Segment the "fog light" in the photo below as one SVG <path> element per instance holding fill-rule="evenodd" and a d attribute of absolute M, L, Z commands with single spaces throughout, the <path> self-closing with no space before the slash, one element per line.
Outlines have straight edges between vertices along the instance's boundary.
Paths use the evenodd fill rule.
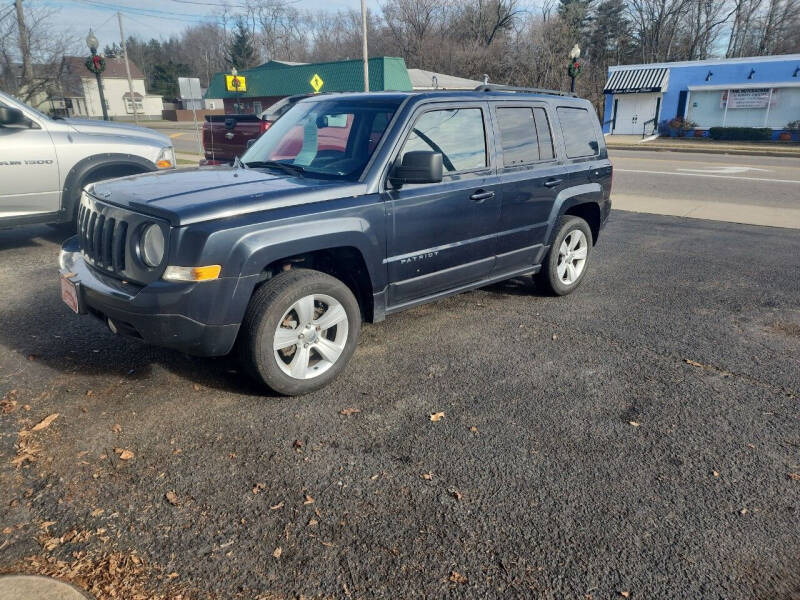
<path fill-rule="evenodd" d="M 163 275 L 163 279 L 171 281 L 204 281 L 217 279 L 220 275 L 221 269 L 221 265 L 208 265 L 210 266 L 192 267 L 167 266 Z"/>

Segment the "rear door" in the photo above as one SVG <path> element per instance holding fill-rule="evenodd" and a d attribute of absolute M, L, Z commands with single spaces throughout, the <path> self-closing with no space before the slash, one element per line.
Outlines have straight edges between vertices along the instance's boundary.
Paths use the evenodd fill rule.
<path fill-rule="evenodd" d="M 495 126 L 497 132 L 498 172 L 502 187 L 502 201 L 497 242 L 497 258 L 494 269 L 496 274 L 517 270 L 539 263 L 544 247 L 549 217 L 556 197 L 565 184 L 564 166 L 557 160 L 553 139 L 551 115 L 545 102 L 512 102 L 494 102 L 492 107 Z"/>
<path fill-rule="evenodd" d="M 416 150 L 442 152 L 445 173 L 442 182 L 429 184 L 407 184 L 399 189 L 388 188 L 384 193 L 389 221 L 387 271 L 389 282 L 389 306 L 397 306 L 480 280 L 491 272 L 494 262 L 496 234 L 499 216 L 499 185 L 492 163 L 493 150 L 487 102 L 439 103 L 422 106 L 411 118 L 395 160 L 401 160 L 404 152 Z"/>

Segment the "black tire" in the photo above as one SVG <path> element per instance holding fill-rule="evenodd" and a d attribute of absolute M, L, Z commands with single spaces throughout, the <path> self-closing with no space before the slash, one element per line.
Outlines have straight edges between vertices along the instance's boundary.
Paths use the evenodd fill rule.
<path fill-rule="evenodd" d="M 561 296 L 569 294 L 576 290 L 583 280 L 589 267 L 593 243 L 592 232 L 587 222 L 580 217 L 569 215 L 564 215 L 557 220 L 552 245 L 543 263 L 541 271 L 535 276 L 536 283 L 546 292 L 555 295 Z M 583 232 L 586 242 L 586 257 L 579 274 L 576 279 L 568 283 L 558 273 L 560 255 L 559 250 L 562 244 L 569 235 L 577 231 Z"/>
<path fill-rule="evenodd" d="M 240 330 L 239 351 L 242 362 L 253 377 L 278 393 L 289 396 L 303 395 L 322 388 L 331 382 L 343 371 L 355 350 L 360 333 L 361 319 L 360 307 L 351 290 L 341 281 L 325 273 L 308 269 L 293 269 L 278 274 L 258 288 L 251 299 Z M 279 364 L 273 344 L 278 326 L 284 316 L 298 300 L 312 294 L 329 296 L 341 305 L 347 315 L 347 331 L 343 349 L 337 359 L 320 374 L 308 379 L 295 378 L 284 372 Z M 309 353 L 318 362 L 323 357 L 315 349 L 312 341 Z M 300 350 L 300 345 L 285 350 L 292 353 Z M 327 335 L 327 331 L 319 333 L 310 332 L 315 336 Z M 284 366 L 290 366 L 284 358 Z"/>

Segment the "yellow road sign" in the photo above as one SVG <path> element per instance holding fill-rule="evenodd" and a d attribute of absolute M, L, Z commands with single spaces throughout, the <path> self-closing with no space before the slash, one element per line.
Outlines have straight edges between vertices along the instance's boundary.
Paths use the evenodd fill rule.
<path fill-rule="evenodd" d="M 246 77 L 239 75 L 225 75 L 226 83 L 226 87 L 227 91 L 236 92 L 246 92 Z"/>
<path fill-rule="evenodd" d="M 324 82 L 318 74 L 314 74 L 310 81 L 310 83 L 315 92 L 318 93 L 323 86 Z"/>

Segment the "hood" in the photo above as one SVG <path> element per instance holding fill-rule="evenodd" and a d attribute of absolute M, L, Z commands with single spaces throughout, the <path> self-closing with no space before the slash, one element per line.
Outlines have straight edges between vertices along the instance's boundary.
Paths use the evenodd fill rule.
<path fill-rule="evenodd" d="M 168 136 L 149 129 L 133 125 L 109 121 L 86 119 L 60 119 L 56 122 L 64 123 L 76 131 L 82 134 L 93 135 L 111 135 L 124 136 L 128 137 L 133 136 L 145 139 L 156 143 L 163 146 L 171 146 L 172 143 Z"/>
<path fill-rule="evenodd" d="M 270 170 L 214 167 L 198 167 L 186 169 L 146 173 L 93 184 L 88 192 L 98 199 L 142 213 L 162 217 L 175 226 L 255 212 L 364 194 L 366 185 L 358 183 L 315 179 L 278 174 Z"/>

